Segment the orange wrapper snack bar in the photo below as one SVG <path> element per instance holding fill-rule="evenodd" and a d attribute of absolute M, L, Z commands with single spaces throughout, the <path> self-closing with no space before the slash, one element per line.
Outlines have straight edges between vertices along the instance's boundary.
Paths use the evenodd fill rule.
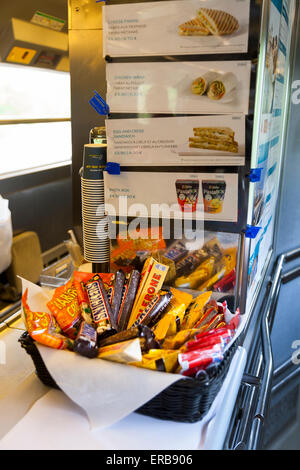
<path fill-rule="evenodd" d="M 132 247 L 137 251 L 147 251 L 153 252 L 164 249 L 166 248 L 166 244 L 163 238 L 162 227 L 154 227 L 145 229 L 141 228 L 138 232 L 133 233 L 127 232 L 127 237 L 125 238 L 121 237 L 119 233 L 117 236 L 117 239 L 119 246 L 128 246 Z"/>
<path fill-rule="evenodd" d="M 141 275 L 139 287 L 137 293 L 135 302 L 133 306 L 131 315 L 128 324 L 129 329 L 137 320 L 141 314 L 147 306 L 152 300 L 155 295 L 160 291 L 164 282 L 168 271 L 168 267 L 162 264 L 157 262 L 151 257 L 145 263 Z"/>
<path fill-rule="evenodd" d="M 65 337 L 59 333 L 60 329 L 56 323 L 55 319 L 51 314 L 44 312 L 32 312 L 29 307 L 27 302 L 28 294 L 28 289 L 26 289 L 22 297 L 22 304 L 24 316 L 24 322 L 26 326 L 27 330 L 29 334 L 33 339 L 46 346 L 56 349 L 73 349 L 73 341 L 70 339 Z"/>
<path fill-rule="evenodd" d="M 81 311 L 79 303 L 77 297 L 77 293 L 72 280 L 69 280 L 66 285 L 59 287 L 55 290 L 52 298 L 47 304 L 47 306 L 55 318 L 57 322 L 62 330 L 64 334 L 73 339 L 76 337 L 81 321 Z"/>

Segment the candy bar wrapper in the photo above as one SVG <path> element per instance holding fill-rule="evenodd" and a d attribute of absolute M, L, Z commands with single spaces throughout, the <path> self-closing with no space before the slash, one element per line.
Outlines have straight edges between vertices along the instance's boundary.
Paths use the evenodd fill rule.
<path fill-rule="evenodd" d="M 187 276 L 180 277 L 176 279 L 175 284 L 178 287 L 184 288 L 195 289 L 204 281 L 205 281 L 211 277 L 213 273 L 216 261 L 214 257 L 210 257 L 200 264 L 193 273 Z"/>
<path fill-rule="evenodd" d="M 182 329 L 189 329 L 194 328 L 196 324 L 202 316 L 204 308 L 207 303 L 210 299 L 212 292 L 206 292 L 204 293 L 199 295 L 192 304 L 189 309 L 183 322 Z"/>
<path fill-rule="evenodd" d="M 143 355 L 141 362 L 134 362 L 129 365 L 131 365 L 156 371 L 172 373 L 177 369 L 178 365 L 178 351 L 170 350 L 172 351 L 164 350 L 150 350 L 148 353 Z"/>
<path fill-rule="evenodd" d="M 54 317 L 50 314 L 46 312 L 32 312 L 30 309 L 27 301 L 28 297 L 28 287 L 22 297 L 22 306 L 24 323 L 29 334 L 36 341 L 46 346 L 56 349 L 73 349 L 73 341 L 59 333 L 62 331 L 57 324 Z"/>
<path fill-rule="evenodd" d="M 47 306 L 55 318 L 57 322 L 62 330 L 64 334 L 73 339 L 75 338 L 79 327 L 81 322 L 81 311 L 77 296 L 77 293 L 72 280 L 70 280 L 63 286 L 59 287 L 55 290 L 52 298 L 47 304 Z"/>
<path fill-rule="evenodd" d="M 128 287 L 125 294 L 121 304 L 117 320 L 118 330 L 122 331 L 126 329 L 128 324 L 129 319 L 135 299 L 140 280 L 140 274 L 138 270 L 133 270 L 129 276 L 128 283 Z"/>
<path fill-rule="evenodd" d="M 198 320 L 195 324 L 195 328 L 197 328 L 201 329 L 206 328 L 206 326 L 219 312 L 219 307 L 216 301 L 212 300 L 211 300 L 206 303 L 206 304 L 202 310 L 202 313 Z"/>
<path fill-rule="evenodd" d="M 176 266 L 176 273 L 177 277 L 187 276 L 193 272 L 208 256 L 207 252 L 203 250 L 198 250 L 188 254 L 185 258 L 176 263 L 175 268 Z"/>
<path fill-rule="evenodd" d="M 185 258 L 188 253 L 188 251 L 185 246 L 181 241 L 176 241 L 168 248 L 164 254 L 164 257 L 169 259 L 173 261 L 175 263 L 179 262 L 181 259 Z"/>
<path fill-rule="evenodd" d="M 131 340 L 122 342 L 102 347 L 99 350 L 98 358 L 107 360 L 115 362 L 123 363 L 140 362 L 142 359 L 142 354 L 141 349 L 140 342 L 138 338 Z"/>
<path fill-rule="evenodd" d="M 162 347 L 163 345 L 163 349 L 172 350 L 176 350 L 181 348 L 186 342 L 190 340 L 198 333 L 200 333 L 200 331 L 196 329 L 192 329 L 188 330 L 183 330 L 179 332 L 174 336 L 167 337 L 164 341 Z"/>
<path fill-rule="evenodd" d="M 97 357 L 98 353 L 97 340 L 97 333 L 95 329 L 91 325 L 84 321 L 81 324 L 79 331 L 76 338 L 74 342 L 74 351 L 79 354 L 86 357 L 91 358 Z"/>
<path fill-rule="evenodd" d="M 221 245 L 220 242 L 217 237 L 215 237 L 204 244 L 203 249 L 208 255 L 209 257 L 213 257 L 217 260 L 221 259 L 221 258 L 223 254 L 223 250 Z"/>
<path fill-rule="evenodd" d="M 118 270 L 115 275 L 114 286 L 111 298 L 110 305 L 111 303 L 112 317 L 117 324 L 117 320 L 122 301 L 123 296 L 124 292 L 125 280 L 125 275 L 123 271 L 122 270 Z"/>
<path fill-rule="evenodd" d="M 98 334 L 101 335 L 109 332 L 116 329 L 116 325 L 112 316 L 111 308 L 108 299 L 106 291 L 104 287 L 104 283 L 99 275 L 94 275 L 92 279 L 88 281 L 85 285 L 87 292 L 88 298 L 92 313 L 93 321 L 96 326 Z"/>
<path fill-rule="evenodd" d="M 78 301 L 81 309 L 81 314 L 83 318 L 88 324 L 93 325 L 93 320 L 85 285 L 88 281 L 92 279 L 95 275 L 94 273 L 88 273 L 76 271 L 73 274 L 73 281 L 77 294 Z M 104 284 L 105 289 L 108 291 L 112 288 L 112 284 L 115 276 L 113 273 L 98 273 Z"/>
<path fill-rule="evenodd" d="M 168 267 L 162 264 L 156 262 L 153 258 L 149 258 L 145 263 L 141 276 L 140 284 L 139 288 L 137 292 L 136 299 L 132 311 L 128 325 L 128 329 L 134 324 L 140 315 L 144 310 L 147 306 L 158 293 L 161 289 L 166 277 L 168 271 Z"/>
<path fill-rule="evenodd" d="M 216 344 L 220 344 L 223 348 L 227 345 L 234 335 L 234 331 L 227 328 L 223 328 L 222 330 L 211 330 L 197 335 L 190 341 L 186 342 L 180 350 L 181 352 L 185 352 L 199 349 L 208 348 Z"/>
<path fill-rule="evenodd" d="M 173 336 L 179 331 L 185 314 L 186 308 L 185 304 L 180 304 L 176 307 L 174 307 L 162 317 L 160 321 L 155 325 L 154 329 L 155 336 L 158 341 L 162 341 L 168 336 Z"/>
<path fill-rule="evenodd" d="M 151 300 L 147 306 L 139 316 L 133 326 L 134 327 L 140 324 L 146 325 L 152 327 L 160 318 L 166 309 L 173 295 L 169 292 L 163 295 L 158 294 Z"/>
<path fill-rule="evenodd" d="M 147 351 L 150 349 L 158 349 L 159 345 L 155 339 L 155 335 L 151 329 L 144 325 L 138 325 L 137 327 L 117 333 L 114 335 L 104 339 L 100 341 L 100 347 L 102 347 L 113 344 L 138 338 L 144 341 L 140 341 L 141 345 L 143 351 Z"/>

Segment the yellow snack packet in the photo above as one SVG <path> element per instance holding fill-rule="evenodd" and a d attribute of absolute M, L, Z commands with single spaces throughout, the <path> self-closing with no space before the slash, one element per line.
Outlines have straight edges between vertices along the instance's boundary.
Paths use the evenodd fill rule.
<path fill-rule="evenodd" d="M 162 341 L 166 336 L 175 335 L 179 330 L 182 322 L 186 311 L 186 304 L 179 304 L 178 306 L 174 307 L 168 312 L 162 318 L 153 329 L 157 341 Z"/>
<path fill-rule="evenodd" d="M 185 343 L 191 339 L 195 334 L 199 333 L 199 329 L 190 329 L 188 330 L 183 330 L 179 332 L 174 336 L 171 336 L 165 339 L 163 343 L 163 349 L 172 350 L 178 349 Z"/>
<path fill-rule="evenodd" d="M 182 276 L 176 279 L 175 283 L 176 287 L 183 287 L 187 288 L 194 289 L 198 288 L 199 284 L 200 284 L 210 278 L 213 273 L 216 260 L 214 257 L 211 257 L 206 260 L 192 273 L 188 276 Z"/>
<path fill-rule="evenodd" d="M 196 298 L 185 317 L 182 328 L 185 329 L 190 329 L 194 327 L 194 326 L 201 317 L 202 316 L 204 307 L 209 300 L 213 292 L 209 291 L 201 294 Z"/>
<path fill-rule="evenodd" d="M 150 350 L 147 354 L 143 355 L 141 362 L 132 362 L 130 365 L 157 371 L 172 373 L 177 369 L 178 363 L 178 355 L 179 351 L 170 350 L 172 351 L 158 349 L 160 350 Z"/>

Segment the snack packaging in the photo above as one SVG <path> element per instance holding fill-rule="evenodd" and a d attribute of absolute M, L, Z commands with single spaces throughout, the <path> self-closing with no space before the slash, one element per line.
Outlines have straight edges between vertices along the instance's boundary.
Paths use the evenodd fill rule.
<path fill-rule="evenodd" d="M 178 290 L 172 287 L 170 290 L 173 296 L 167 308 L 166 312 L 163 316 L 155 326 L 154 328 L 155 336 L 158 341 L 162 341 L 165 337 L 174 335 L 180 330 L 186 310 L 192 301 L 193 297 L 192 295 Z"/>
<path fill-rule="evenodd" d="M 199 295 L 192 304 L 189 309 L 184 320 L 182 327 L 182 329 L 186 329 L 197 328 L 197 323 L 202 316 L 204 311 L 204 308 L 207 303 L 210 299 L 212 292 L 210 291 Z"/>
<path fill-rule="evenodd" d="M 164 341 L 162 345 L 164 349 L 171 350 L 180 349 L 183 345 L 185 343 L 195 336 L 196 334 L 200 332 L 199 330 L 195 329 L 191 329 L 187 330 L 187 329 L 179 332 L 174 336 L 167 337 Z"/>
<path fill-rule="evenodd" d="M 215 316 L 219 314 L 219 308 L 217 302 L 213 300 L 207 302 L 207 303 L 202 310 L 202 313 L 198 320 L 195 324 L 195 327 L 201 329 L 205 327 Z"/>
<path fill-rule="evenodd" d="M 168 292 L 163 295 L 157 294 L 149 303 L 139 316 L 133 325 L 135 327 L 141 324 L 151 327 L 157 322 L 163 313 L 170 302 L 173 296 L 172 292 Z"/>
<path fill-rule="evenodd" d="M 236 270 L 234 269 L 226 276 L 225 276 L 213 286 L 213 290 L 216 292 L 228 292 L 234 288 L 235 287 L 236 279 Z"/>
<path fill-rule="evenodd" d="M 168 271 L 168 267 L 162 264 L 157 262 L 151 257 L 145 263 L 142 271 L 139 288 L 137 292 L 136 297 L 128 324 L 129 329 L 137 320 L 140 315 L 145 309 L 152 300 L 158 293 L 161 289 L 166 277 Z"/>
<path fill-rule="evenodd" d="M 181 241 L 176 241 L 168 248 L 164 254 L 164 258 L 168 258 L 176 263 L 178 262 L 185 257 L 188 253 L 188 251 L 185 246 Z"/>
<path fill-rule="evenodd" d="M 28 289 L 26 289 L 22 297 L 23 319 L 27 330 L 32 339 L 46 346 L 56 349 L 73 349 L 73 341 L 59 333 L 61 331 L 56 322 L 54 317 L 50 314 L 45 312 L 32 312 L 28 305 Z"/>
<path fill-rule="evenodd" d="M 102 279 L 99 275 L 94 275 L 94 277 L 88 281 L 85 285 L 88 297 L 94 323 L 96 326 L 98 335 L 101 335 L 105 333 L 110 332 L 110 330 L 116 330 L 116 325 L 112 316 L 111 308 L 109 303 Z"/>
<path fill-rule="evenodd" d="M 224 348 L 232 338 L 235 333 L 231 330 L 227 329 L 227 330 L 223 332 L 219 332 L 216 330 L 209 330 L 213 333 L 210 335 L 205 335 L 197 339 L 197 335 L 195 335 L 195 339 L 189 341 L 181 348 L 181 352 L 185 352 L 195 350 L 208 348 L 216 344 L 220 344 Z"/>
<path fill-rule="evenodd" d="M 81 324 L 81 325 L 76 338 L 74 342 L 74 351 L 81 355 L 86 357 L 91 358 L 97 357 L 98 353 L 97 340 L 97 333 L 95 329 L 91 325 L 84 321 Z"/>
<path fill-rule="evenodd" d="M 155 339 L 155 335 L 151 329 L 144 325 L 138 325 L 137 327 L 133 328 L 117 333 L 114 335 L 104 339 L 100 341 L 100 347 L 103 347 L 109 345 L 126 341 L 137 338 L 139 337 L 142 350 L 144 353 L 150 349 L 159 349 L 160 347 L 158 343 Z"/>
<path fill-rule="evenodd" d="M 113 344 L 102 347 L 99 350 L 98 358 L 112 361 L 121 363 L 140 362 L 142 359 L 142 355 L 140 343 L 139 338 L 131 340 Z"/>
<path fill-rule="evenodd" d="M 77 294 L 77 296 L 81 311 L 81 315 L 86 322 L 91 325 L 93 324 L 93 320 L 85 285 L 88 281 L 92 279 L 95 275 L 94 273 L 88 273 L 76 271 L 73 274 L 73 281 Z M 111 290 L 112 285 L 115 275 L 112 273 L 100 273 L 99 275 L 101 278 L 107 291 Z"/>
<path fill-rule="evenodd" d="M 112 317 L 117 324 L 117 320 L 121 305 L 124 292 L 125 279 L 125 275 L 123 271 L 122 270 L 118 270 L 115 274 L 114 286 L 112 294 L 110 303 L 111 305 Z"/>
<path fill-rule="evenodd" d="M 170 350 L 172 351 L 164 350 L 151 350 L 146 354 L 143 355 L 141 362 L 134 362 L 130 364 L 134 366 L 148 369 L 158 371 L 171 373 L 174 372 L 178 365 L 178 351 Z"/>
<path fill-rule="evenodd" d="M 60 327 L 65 335 L 73 339 L 76 337 L 78 329 L 80 325 L 81 321 L 81 311 L 77 296 L 77 293 L 72 280 L 70 280 L 63 286 L 56 288 L 53 295 L 52 299 L 47 303 L 47 306 L 55 318 Z"/>
<path fill-rule="evenodd" d="M 133 270 L 129 276 L 127 289 L 121 304 L 118 316 L 117 324 L 120 331 L 125 330 L 127 327 L 129 319 L 132 309 L 136 295 L 140 280 L 140 274 L 138 270 Z"/>
<path fill-rule="evenodd" d="M 218 363 L 223 360 L 222 347 L 220 344 L 215 344 L 215 345 L 206 349 L 195 350 L 184 353 L 178 353 L 178 360 L 180 367 L 179 373 L 183 373 L 191 369 L 198 367 L 205 368 L 209 365 L 213 363 Z"/>
<path fill-rule="evenodd" d="M 183 276 L 187 276 L 197 268 L 208 256 L 207 252 L 202 249 L 203 250 L 198 250 L 191 253 L 180 261 L 176 263 L 176 271 L 177 277 Z"/>

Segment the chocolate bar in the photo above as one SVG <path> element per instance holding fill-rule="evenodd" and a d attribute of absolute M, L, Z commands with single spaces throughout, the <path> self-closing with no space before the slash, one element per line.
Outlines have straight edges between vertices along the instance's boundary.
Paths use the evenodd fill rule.
<path fill-rule="evenodd" d="M 85 284 L 92 313 L 94 323 L 96 324 L 98 334 L 100 335 L 110 330 L 116 329 L 116 325 L 114 320 L 112 316 L 112 312 L 107 296 L 102 279 L 99 275 L 95 275 L 92 279 Z"/>
<path fill-rule="evenodd" d="M 74 351 L 81 355 L 86 357 L 91 358 L 97 357 L 98 353 L 97 340 L 97 333 L 95 329 L 90 325 L 87 322 L 83 321 L 78 332 L 78 334 L 74 342 Z"/>
<path fill-rule="evenodd" d="M 120 308 L 118 316 L 118 330 L 121 331 L 126 329 L 127 327 L 132 308 L 134 303 L 136 294 L 139 284 L 140 278 L 140 274 L 138 270 L 133 270 L 130 274 L 127 291 Z"/>
<path fill-rule="evenodd" d="M 160 347 L 159 343 L 155 340 L 155 336 L 152 330 L 145 325 L 138 325 L 137 327 L 128 329 L 129 330 L 122 331 L 108 338 L 106 338 L 100 342 L 100 347 L 102 347 L 121 342 L 126 341 L 137 338 L 140 338 L 141 342 L 142 351 L 145 352 L 151 349 L 159 349 Z"/>
<path fill-rule="evenodd" d="M 190 274 L 193 271 L 205 260 L 208 256 L 206 252 L 202 250 L 198 250 L 191 253 L 186 257 L 177 263 L 176 264 L 176 270 L 177 276 L 181 276 Z"/>
<path fill-rule="evenodd" d="M 122 300 L 123 293 L 124 293 L 125 276 L 124 271 L 120 270 L 116 272 L 115 277 L 113 294 L 111 299 L 111 303 L 112 317 L 117 324 L 117 320 Z"/>
<path fill-rule="evenodd" d="M 178 262 L 188 254 L 188 251 L 183 243 L 179 241 L 178 241 L 174 243 L 173 243 L 164 254 L 164 257 L 168 258 L 176 263 Z"/>
<path fill-rule="evenodd" d="M 158 321 L 163 313 L 170 302 L 173 296 L 172 292 L 167 292 L 166 294 L 162 295 L 157 294 L 147 306 L 139 316 L 136 321 L 133 325 L 133 327 L 137 326 L 142 323 L 147 326 L 151 327 Z"/>

